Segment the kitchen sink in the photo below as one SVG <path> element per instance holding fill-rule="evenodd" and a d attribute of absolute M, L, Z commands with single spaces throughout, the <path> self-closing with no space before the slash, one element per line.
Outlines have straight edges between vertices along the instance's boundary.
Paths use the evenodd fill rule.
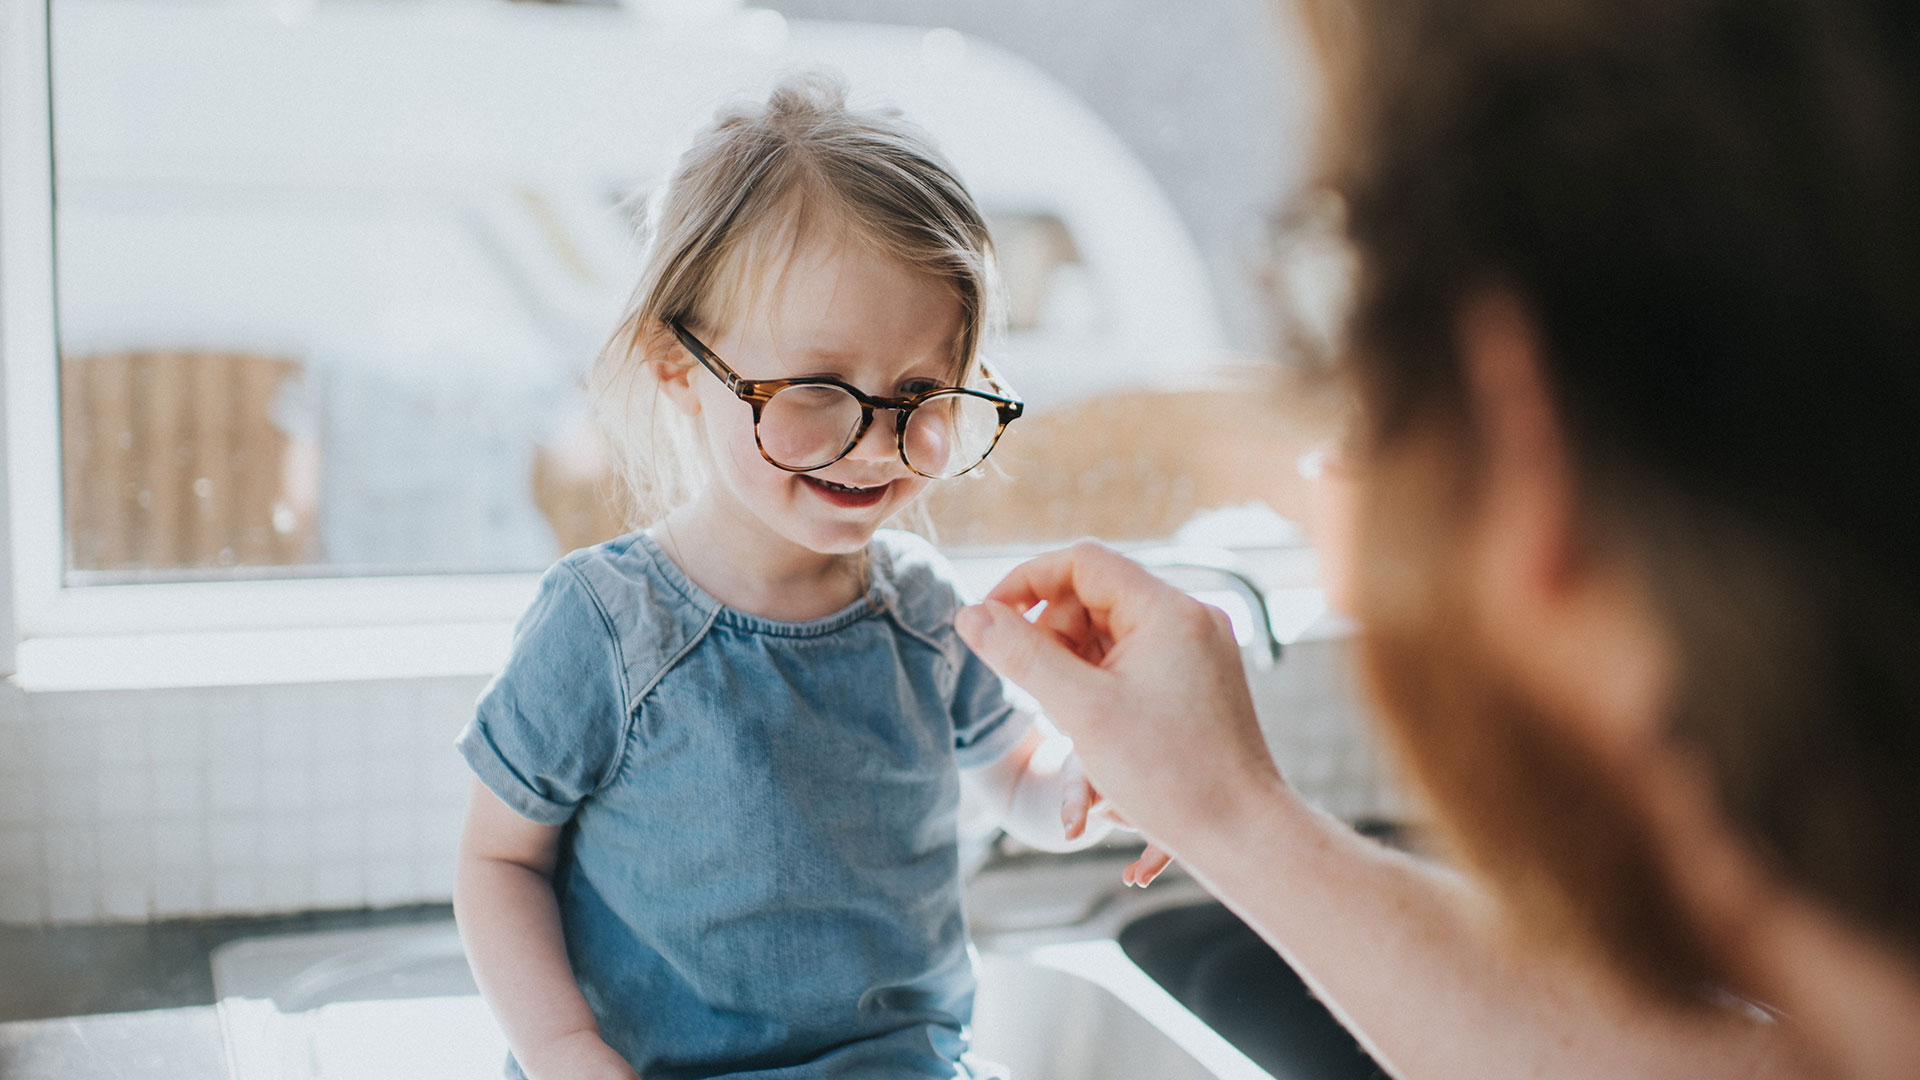
<path fill-rule="evenodd" d="M 969 889 L 980 982 L 973 1027 L 975 1053 L 1009 1067 L 1013 1080 L 1347 1080 L 1352 1061 L 1328 1055 L 1330 1020 L 1294 978 L 1269 992 L 1261 981 L 1292 975 L 1274 958 L 1272 969 L 1259 967 L 1254 948 L 1211 911 L 1222 911 L 1191 880 L 1172 875 L 1148 890 L 1126 889 L 1118 883 L 1126 859 L 1037 859 L 1017 866 L 989 867 Z M 470 1080 L 500 1074 L 506 1042 L 475 988 L 452 921 L 245 939 L 221 947 L 212 955 L 216 993 L 230 1072 L 247 1080 Z M 1348 1071 L 1309 1071 L 1343 1059 Z M 1284 1053 L 1274 1043 L 1304 1040 Z"/>
<path fill-rule="evenodd" d="M 1212 901 L 1160 910 L 1140 917 L 1121 930 L 1118 944 L 1128 958 L 1191 1012 L 1278 1080 L 1384 1080 L 1385 1074 L 1299 977 L 1256 933 L 1220 903 Z"/>

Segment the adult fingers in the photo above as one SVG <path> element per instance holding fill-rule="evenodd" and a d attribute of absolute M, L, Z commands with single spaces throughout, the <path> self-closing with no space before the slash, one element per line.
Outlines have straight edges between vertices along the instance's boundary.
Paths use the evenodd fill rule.
<path fill-rule="evenodd" d="M 955 630 L 987 665 L 1042 700 L 1089 700 L 1096 696 L 1108 676 L 1046 631 L 1029 623 L 1020 613 L 998 601 L 990 600 L 961 610 L 955 618 Z"/>
<path fill-rule="evenodd" d="M 1051 633 L 1063 644 L 1090 663 L 1098 663 L 1104 654 L 1103 644 L 1105 637 L 1093 627 L 1088 611 L 1076 596 L 1066 595 L 1049 601 L 1039 616 L 1030 620 L 1035 625 Z"/>
<path fill-rule="evenodd" d="M 1115 640 L 1125 636 L 1171 595 L 1182 595 L 1132 560 L 1100 544 L 1084 540 L 1068 548 L 1043 555 L 1018 566 L 988 593 L 988 598 L 1022 611 L 1044 601 L 1050 605 L 1070 597 L 1086 609 L 1091 627 Z"/>

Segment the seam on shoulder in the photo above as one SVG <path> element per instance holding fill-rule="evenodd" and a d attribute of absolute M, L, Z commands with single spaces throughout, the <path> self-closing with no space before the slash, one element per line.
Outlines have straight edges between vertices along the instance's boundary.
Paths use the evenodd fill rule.
<path fill-rule="evenodd" d="M 616 700 L 624 701 L 628 699 L 628 682 L 623 650 L 612 619 L 597 591 L 575 563 L 568 562 L 562 564 L 570 575 L 574 577 L 590 598 L 599 616 L 615 658 Z M 600 790 L 616 775 L 625 756 L 625 746 L 629 739 L 632 722 L 632 713 L 630 707 L 622 717 L 620 733 L 621 752 L 612 756 L 608 766 L 596 780 L 594 790 Z"/>
<path fill-rule="evenodd" d="M 952 657 L 950 650 L 941 639 L 942 633 L 938 628 L 930 631 L 914 625 L 912 620 L 908 619 L 903 611 L 899 610 L 900 604 L 888 607 L 885 612 L 902 632 L 926 645 L 951 663 Z"/>
<path fill-rule="evenodd" d="M 716 606 L 707 616 L 699 627 L 679 649 L 675 651 L 643 685 L 626 700 L 627 725 L 631 725 L 644 697 L 697 646 L 702 642 L 725 609 Z"/>

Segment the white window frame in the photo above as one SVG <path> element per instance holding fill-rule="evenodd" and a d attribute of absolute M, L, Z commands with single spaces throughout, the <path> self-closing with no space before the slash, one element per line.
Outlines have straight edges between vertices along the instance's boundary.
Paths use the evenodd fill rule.
<path fill-rule="evenodd" d="M 48 0 L 0 0 L 0 454 L 0 673 L 27 691 L 160 688 L 489 674 L 505 660 L 514 619 L 532 598 L 538 573 L 278 579 L 66 586 L 63 527 Z M 1287 595 L 1269 595 L 1282 641 L 1301 633 L 1322 611 L 1309 550 L 1248 552 L 1254 577 Z M 955 561 L 965 587 L 980 592 L 1018 561 L 1021 551 L 971 554 Z"/>
<path fill-rule="evenodd" d="M 64 565 L 48 9 L 45 0 L 0 0 L 0 395 L 5 465 L 0 482 L 0 666 L 28 690 L 172 686 L 483 673 L 495 669 L 507 648 L 512 620 L 531 598 L 538 574 L 520 573 L 67 586 Z"/>

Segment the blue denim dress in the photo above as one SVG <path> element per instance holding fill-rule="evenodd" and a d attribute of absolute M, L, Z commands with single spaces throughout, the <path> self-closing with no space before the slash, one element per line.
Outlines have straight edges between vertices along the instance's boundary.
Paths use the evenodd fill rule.
<path fill-rule="evenodd" d="M 1030 721 L 1007 702 L 1003 685 L 951 629 L 959 601 L 950 568 L 924 539 L 882 531 L 869 546 L 869 590 L 847 609 L 814 621 L 778 622 L 725 608 L 687 579 L 648 536 L 638 533 L 569 554 L 548 571 L 518 627 L 509 663 L 484 693 L 457 746 L 482 783 L 529 821 L 565 827 L 554 883 L 571 966 L 607 1042 L 649 1080 L 895 1080 L 972 1077 L 962 1061 L 973 994 L 956 851 L 958 767 L 990 763 L 1023 738 Z"/>

